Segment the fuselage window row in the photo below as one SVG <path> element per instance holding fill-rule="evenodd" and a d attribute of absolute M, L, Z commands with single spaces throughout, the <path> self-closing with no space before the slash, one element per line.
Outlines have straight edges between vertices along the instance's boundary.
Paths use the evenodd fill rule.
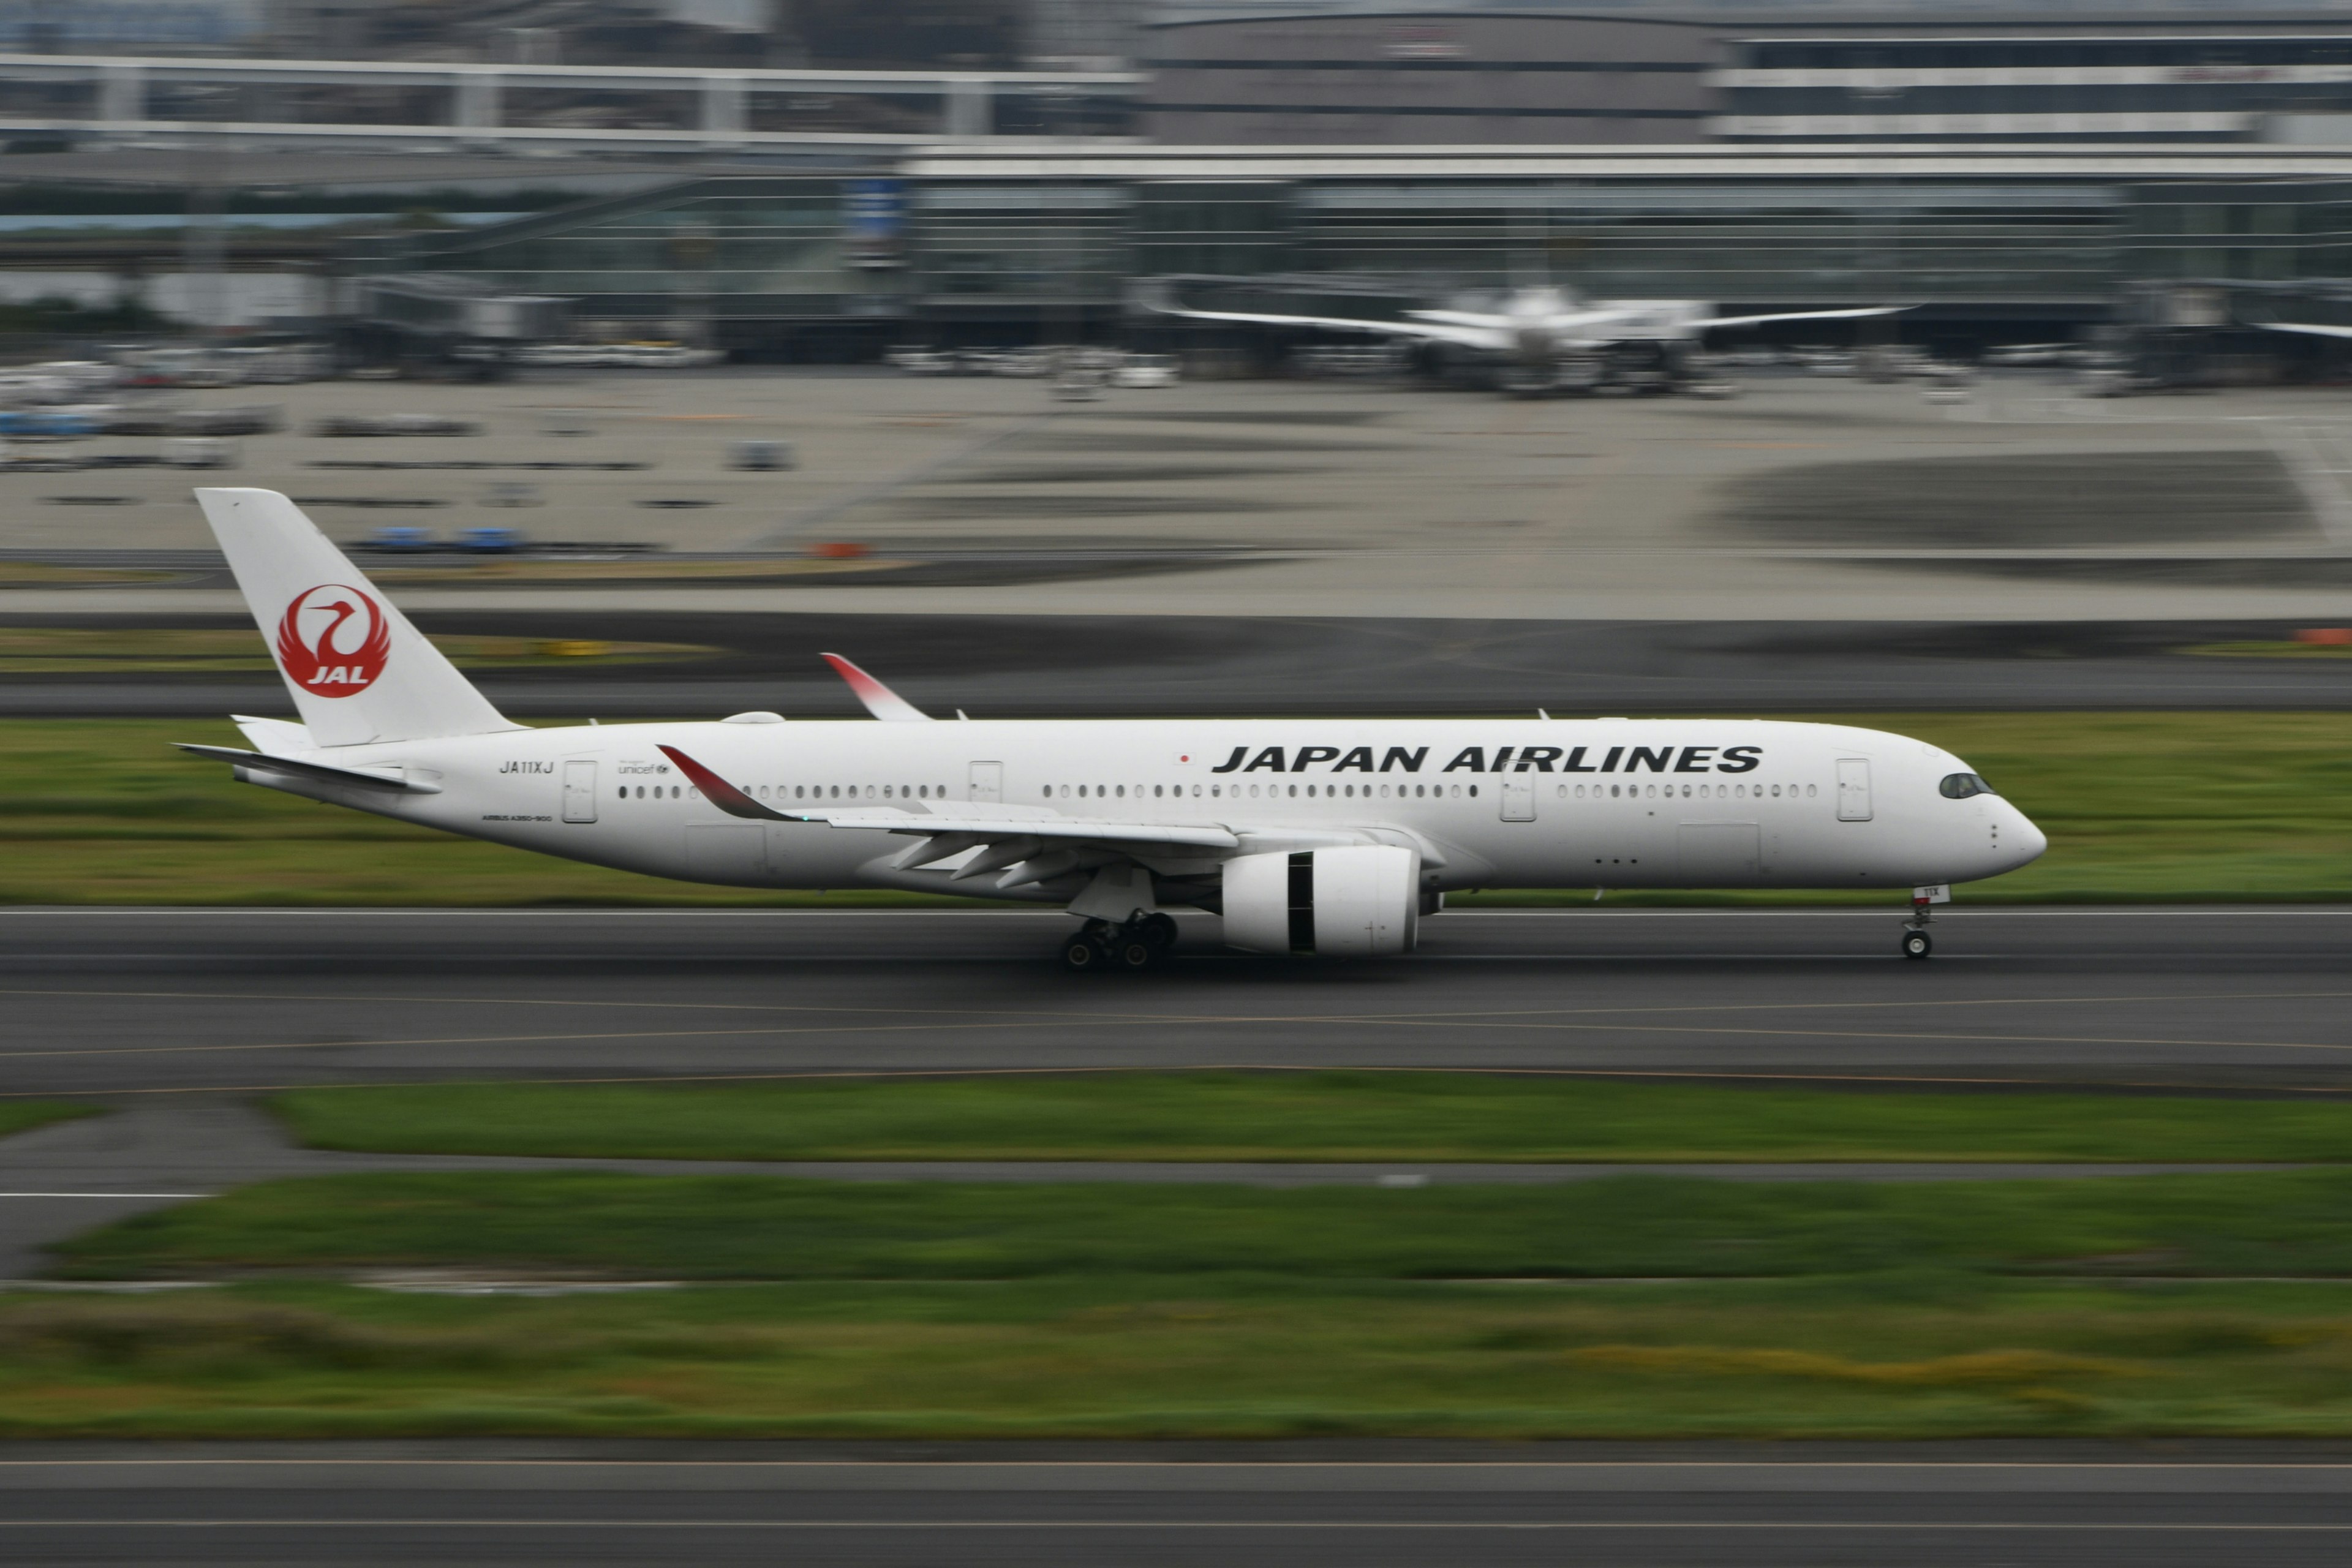
<path fill-rule="evenodd" d="M 1300 798 L 1303 790 L 1305 798 L 1373 798 L 1373 785 L 1249 785 L 1249 798 Z M 1062 785 L 1041 785 L 1040 798 L 1117 799 L 1131 797 L 1139 800 L 1146 795 L 1146 786 Z M 1449 792 L 1444 785 L 1382 785 L 1378 789 L 1380 798 L 1446 798 Z M 1241 799 L 1244 787 L 1237 784 L 1228 786 L 1212 784 L 1204 788 L 1210 797 Z M 1150 794 L 1155 798 L 1183 797 L 1186 786 L 1150 785 Z M 1478 797 L 1477 784 L 1451 786 L 1451 798 Z M 1204 786 L 1195 784 L 1190 787 L 1194 798 L 1203 795 Z"/>
<path fill-rule="evenodd" d="M 1680 785 L 1679 798 L 1732 799 L 1796 798 L 1800 786 L 1759 784 Z M 1261 798 L 1261 788 L 1270 790 L 1274 797 L 1306 798 L 1373 798 L 1372 785 L 1309 785 L 1248 786 L 1249 798 Z M 756 798 L 782 800 L 797 799 L 843 799 L 845 786 L 849 799 L 859 799 L 861 786 L 777 785 L 745 786 Z M 1607 785 L 1604 798 L 1601 785 L 1563 784 L 1556 785 L 1556 798 L 1564 799 L 1609 798 L 1659 798 L 1660 785 Z M 882 799 L 946 800 L 947 786 L 879 785 Z M 1393 798 L 1444 798 L 1447 785 L 1393 785 Z M 1128 798 L 1130 786 L 1075 785 L 1076 798 Z M 621 785 L 616 793 L 621 800 L 646 798 L 646 785 Z M 684 798 L 684 787 L 655 785 L 653 798 Z M 1184 786 L 1150 785 L 1152 797 L 1183 796 Z M 1801 792 L 1805 798 L 1819 798 L 1819 785 L 1806 784 Z M 1226 786 L 1209 785 L 1207 795 L 1223 798 Z M 1043 785 L 1042 798 L 1056 798 L 1056 785 Z M 1452 798 L 1465 798 L 1465 785 L 1452 785 Z M 1391 785 L 1379 787 L 1380 799 L 1392 798 Z M 863 798 L 876 798 L 877 786 L 865 785 Z M 1131 786 L 1133 798 L 1144 798 L 1146 785 Z M 1074 785 L 1058 786 L 1059 797 L 1070 798 Z M 1677 798 L 1675 785 L 1663 786 L 1666 798 Z M 1231 785 L 1231 797 L 1241 798 L 1243 785 Z M 1192 795 L 1201 797 L 1204 786 L 1192 784 Z M 1466 795 L 1475 799 L 1479 788 L 1467 785 Z"/>
<path fill-rule="evenodd" d="M 1796 798 L 1801 794 L 1798 785 L 1768 784 L 1760 784 L 1727 785 L 1683 784 L 1678 798 L 1732 799 Z M 1660 786 L 1610 785 L 1607 789 L 1607 798 L 1619 798 L 1621 786 L 1628 797 L 1658 798 Z M 1557 799 L 1571 799 L 1571 786 L 1562 783 L 1556 787 Z M 1801 793 L 1807 798 L 1818 798 L 1818 785 L 1806 784 Z M 1573 785 L 1572 798 L 1586 799 L 1588 785 Z M 1603 798 L 1601 785 L 1590 785 L 1593 798 Z M 1667 798 L 1676 797 L 1675 786 L 1666 785 L 1664 790 Z"/>

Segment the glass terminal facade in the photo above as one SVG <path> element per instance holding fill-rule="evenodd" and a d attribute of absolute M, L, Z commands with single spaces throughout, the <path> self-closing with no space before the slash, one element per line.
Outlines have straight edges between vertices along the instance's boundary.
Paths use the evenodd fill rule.
<path fill-rule="evenodd" d="M 1950 322 L 2100 319 L 2129 284 L 2209 279 L 2262 283 L 2352 279 L 2352 153 L 2249 157 L 2234 175 L 2201 156 L 2168 172 L 2159 157 L 2092 159 L 2063 174 L 2025 157 L 1877 159 L 1858 174 L 1789 168 L 1789 160 L 1678 151 L 1639 171 L 1605 159 L 1577 174 L 1559 156 L 1421 172 L 1408 160 L 1365 159 L 1360 174 L 1318 156 L 1288 168 L 1279 157 L 1214 161 L 1108 153 L 1000 174 L 987 157 L 928 159 L 888 181 L 862 175 L 705 179 L 473 229 L 404 237 L 353 258 L 357 271 L 457 274 L 507 293 L 569 297 L 579 318 L 705 324 L 713 342 L 742 348 L 802 341 L 863 322 L 870 338 L 910 321 L 1016 338 L 1104 328 L 1122 312 L 1134 279 L 1173 275 L 1364 277 L 1427 295 L 1550 278 L 1598 296 L 1682 297 L 1746 307 L 1903 302 Z"/>
<path fill-rule="evenodd" d="M 1900 33 L 1746 37 L 1729 45 L 1733 64 L 1715 77 L 1723 99 L 1717 133 L 1732 141 L 2220 142 L 2255 139 L 2291 117 L 2352 113 L 2352 31 L 2235 32 L 2212 27 L 2170 35 L 2073 26 L 2052 17 L 2042 30 L 1998 35 L 1907 36 Z"/>

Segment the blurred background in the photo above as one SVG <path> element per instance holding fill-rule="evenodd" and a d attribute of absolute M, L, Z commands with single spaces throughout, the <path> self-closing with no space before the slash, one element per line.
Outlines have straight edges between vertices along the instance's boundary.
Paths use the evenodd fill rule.
<path fill-rule="evenodd" d="M 2112 1562 L 2326 1561 L 2352 1519 L 2341 1450 L 2285 1445 L 2352 1428 L 2344 801 L 2352 647 L 2352 0 L 0 0 L 0 1549 L 23 1558 L 305 1562 L 646 1561 L 761 1562 L 803 1540 L 841 1562 L 1551 1562 L 1567 1531 L 1612 1563 Z M 2049 834 L 2045 858 L 1938 908 L 1934 963 L 1896 958 L 1900 894 L 1485 889 L 1459 899 L 1394 965 L 1249 958 L 1190 913 L 1175 968 L 1097 984 L 1049 968 L 1066 918 L 865 889 L 822 893 L 656 882 L 247 789 L 170 748 L 291 707 L 190 493 L 205 483 L 284 490 L 507 712 L 525 721 L 864 714 L 817 654 L 841 652 L 938 717 L 1495 713 L 1837 716 L 1950 748 Z M 121 1438 L 285 1439 L 167 1454 Z"/>

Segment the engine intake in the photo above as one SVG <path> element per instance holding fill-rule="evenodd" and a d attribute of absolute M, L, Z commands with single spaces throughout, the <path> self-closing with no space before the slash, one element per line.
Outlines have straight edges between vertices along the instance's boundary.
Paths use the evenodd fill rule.
<path fill-rule="evenodd" d="M 1417 940 L 1420 858 L 1412 849 L 1386 846 L 1352 846 L 1296 852 L 1248 855 L 1224 862 L 1223 871 L 1224 939 L 1229 945 L 1251 951 L 1344 956 L 1382 956 L 1412 951 Z"/>

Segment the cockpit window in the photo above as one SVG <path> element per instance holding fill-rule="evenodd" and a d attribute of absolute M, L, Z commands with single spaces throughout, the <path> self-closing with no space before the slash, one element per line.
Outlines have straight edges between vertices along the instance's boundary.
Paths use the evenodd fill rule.
<path fill-rule="evenodd" d="M 1945 776 L 1939 784 L 1940 794 L 1947 798 L 1963 799 L 1980 795 L 1995 794 L 1981 777 L 1971 773 L 1959 773 Z"/>

